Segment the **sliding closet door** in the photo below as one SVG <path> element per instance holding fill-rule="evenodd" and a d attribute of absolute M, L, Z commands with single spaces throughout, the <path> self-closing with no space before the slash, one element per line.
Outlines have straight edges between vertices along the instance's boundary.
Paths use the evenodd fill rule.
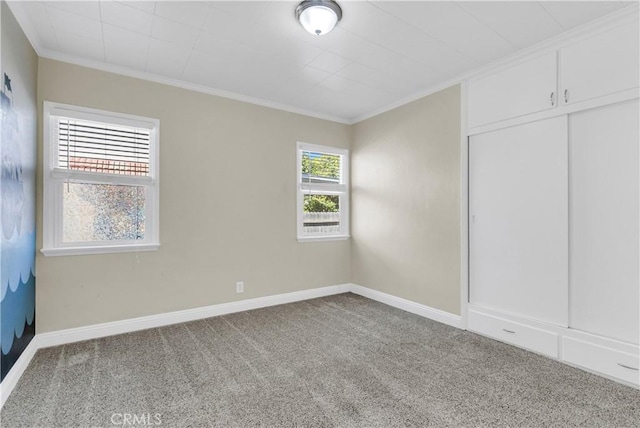
<path fill-rule="evenodd" d="M 555 324 L 566 326 L 568 321 L 568 200 L 567 117 L 563 116 L 478 135 L 471 136 L 469 144 L 470 268 L 470 301 L 474 304 Z"/>
<path fill-rule="evenodd" d="M 582 112 L 571 115 L 569 120 L 571 161 L 570 168 L 570 246 L 571 250 L 570 271 L 570 327 L 638 344 L 640 318 L 639 311 L 639 191 L 639 101 L 635 100 Z"/>

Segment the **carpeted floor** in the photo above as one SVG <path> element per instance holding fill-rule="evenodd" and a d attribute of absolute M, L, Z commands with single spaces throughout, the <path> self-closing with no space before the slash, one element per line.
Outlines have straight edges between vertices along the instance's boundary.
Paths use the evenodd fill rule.
<path fill-rule="evenodd" d="M 170 427 L 258 426 L 361 427 L 430 426 L 437 427 L 569 427 L 637 427 L 640 423 L 640 392 L 529 352 L 443 325 L 349 293 L 47 349 L 39 350 L 0 414 L 2 427 L 99 427 L 155 425 Z"/>

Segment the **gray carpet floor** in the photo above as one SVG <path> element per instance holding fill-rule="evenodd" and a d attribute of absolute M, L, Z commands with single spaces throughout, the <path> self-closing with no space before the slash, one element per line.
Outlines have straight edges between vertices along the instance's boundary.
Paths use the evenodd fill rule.
<path fill-rule="evenodd" d="M 281 427 L 392 427 L 409 426 L 458 427 L 605 427 L 636 427 L 640 425 L 640 391 L 496 341 L 443 325 L 352 294 L 340 295 L 228 315 L 166 327 L 39 350 L 0 414 L 2 427 L 103 427 L 126 426 L 124 417 L 166 427 Z"/>

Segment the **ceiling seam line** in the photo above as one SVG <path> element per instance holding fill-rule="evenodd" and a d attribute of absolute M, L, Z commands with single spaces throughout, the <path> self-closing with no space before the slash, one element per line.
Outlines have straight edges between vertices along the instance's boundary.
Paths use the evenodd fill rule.
<path fill-rule="evenodd" d="M 450 45 L 444 41 L 411 23 L 404 20 L 390 12 L 376 5 L 375 3 L 369 2 L 374 6 L 383 12 L 403 23 L 411 27 L 446 47 L 454 51 L 472 61 L 477 65 L 480 65 L 477 60 L 460 51 L 456 48 Z"/>
<path fill-rule="evenodd" d="M 454 1 L 453 4 L 460 9 L 477 22 L 487 28 L 493 33 L 503 40 L 511 46 L 517 51 L 519 47 L 515 45 L 491 26 L 480 19 L 470 11 L 465 8 L 461 5 Z"/>

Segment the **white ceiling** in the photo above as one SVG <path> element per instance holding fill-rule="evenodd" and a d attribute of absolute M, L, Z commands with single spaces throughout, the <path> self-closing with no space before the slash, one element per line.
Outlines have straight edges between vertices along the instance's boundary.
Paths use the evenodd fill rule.
<path fill-rule="evenodd" d="M 422 1 L 341 1 L 343 19 L 331 33 L 319 37 L 307 33 L 293 17 L 297 1 L 23 1 L 8 2 L 40 55 L 157 79 L 162 78 L 177 84 L 198 86 L 211 92 L 297 111 L 350 123 L 469 71 L 633 3 L 613 1 L 482 2 Z"/>

